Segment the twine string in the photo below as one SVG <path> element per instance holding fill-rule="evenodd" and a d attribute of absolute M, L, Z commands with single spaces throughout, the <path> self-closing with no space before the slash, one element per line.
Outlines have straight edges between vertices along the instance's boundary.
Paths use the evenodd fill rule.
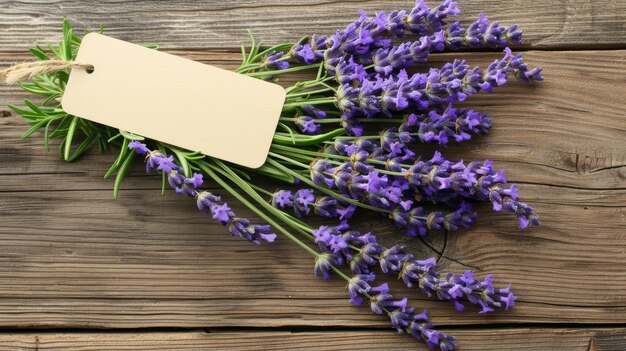
<path fill-rule="evenodd" d="M 89 64 L 81 63 L 74 61 L 52 60 L 43 60 L 45 61 L 40 61 L 17 64 L 0 71 L 0 80 L 4 80 L 6 84 L 11 85 L 24 80 L 29 79 L 36 75 L 48 73 L 52 73 L 73 68 L 94 69 L 93 65 Z"/>

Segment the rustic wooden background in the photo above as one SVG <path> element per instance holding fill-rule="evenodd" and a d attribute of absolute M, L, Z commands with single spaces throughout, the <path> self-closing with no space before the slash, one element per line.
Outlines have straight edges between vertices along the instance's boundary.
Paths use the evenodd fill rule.
<path fill-rule="evenodd" d="M 425 349 L 411 338 L 394 334 L 385 319 L 349 305 L 342 281 L 323 282 L 312 276 L 312 261 L 285 240 L 258 248 L 230 237 L 225 230 L 194 210 L 194 204 L 172 194 L 159 196 L 160 180 L 143 175 L 142 166 L 137 164 L 124 184 L 119 201 L 112 198 L 112 181 L 101 178 L 113 156 L 94 153 L 70 165 L 44 150 L 41 138 L 20 139 L 27 123 L 1 106 L 19 102 L 28 95 L 15 87 L 0 87 L 0 350 L 313 349 Z M 457 159 L 493 159 L 519 186 L 524 197 L 541 215 L 542 226 L 521 232 L 512 217 L 491 213 L 488 205 L 479 207 L 482 215 L 474 228 L 432 243 L 445 254 L 439 265 L 441 270 L 491 272 L 497 284 L 513 283 L 520 304 L 511 311 L 479 317 L 475 308 L 459 314 L 447 303 L 434 302 L 413 291 L 405 291 L 417 305 L 428 307 L 433 322 L 457 337 L 462 350 L 626 350 L 626 1 L 602 0 L 460 0 L 466 22 L 482 11 L 505 24 L 517 23 L 524 29 L 526 61 L 545 68 L 546 81 L 531 87 L 514 83 L 492 95 L 483 94 L 467 104 L 493 116 L 495 126 L 489 136 L 443 150 L 446 156 Z M 102 23 L 110 35 L 137 43 L 156 42 L 169 52 L 228 68 L 235 67 L 239 58 L 238 48 L 248 27 L 266 44 L 292 40 L 308 33 L 331 33 L 354 18 L 358 6 L 370 11 L 412 7 L 411 0 L 395 1 L 271 0 L 112 2 L 107 1 L 0 1 L 0 67 L 28 60 L 27 48 L 34 44 L 59 40 L 61 19 L 66 16 L 79 28 L 97 28 Z M 400 236 L 383 220 L 362 223 L 384 236 Z M 498 53 L 462 54 L 472 63 L 485 65 Z M 454 58 L 457 54 L 433 55 L 434 66 Z M 429 253 L 418 240 L 410 245 L 425 255 Z"/>

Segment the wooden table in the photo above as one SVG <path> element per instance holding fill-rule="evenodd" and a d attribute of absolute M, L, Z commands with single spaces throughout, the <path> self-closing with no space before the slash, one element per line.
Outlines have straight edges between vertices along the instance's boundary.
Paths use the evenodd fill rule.
<path fill-rule="evenodd" d="M 426 349 L 410 337 L 395 335 L 384 318 L 348 304 L 343 282 L 336 279 L 324 282 L 312 276 L 313 261 L 286 240 L 258 247 L 231 238 L 225 230 L 194 210 L 194 205 L 173 194 L 159 196 L 160 180 L 144 175 L 140 163 L 133 168 L 117 201 L 112 199 L 112 181 L 101 178 L 114 156 L 92 152 L 77 163 L 67 164 L 43 148 L 41 138 L 20 139 L 27 126 L 23 119 L 0 107 L 0 350 L 44 350 L 297 349 Z M 622 0 L 514 1 L 467 0 L 460 3 L 466 23 L 481 11 L 504 24 L 518 23 L 525 30 L 524 54 L 528 63 L 545 67 L 545 82 L 529 87 L 516 82 L 492 95 L 482 94 L 465 105 L 490 113 L 495 125 L 489 136 L 442 150 L 451 159 L 492 159 L 520 188 L 522 197 L 541 214 L 541 227 L 520 231 L 512 217 L 492 213 L 488 205 L 479 206 L 480 219 L 476 227 L 434 241 L 435 248 L 446 248 L 439 269 L 461 272 L 469 267 L 481 276 L 492 272 L 497 285 L 512 283 L 520 301 L 514 310 L 482 316 L 473 308 L 459 314 L 447 303 L 435 302 L 414 291 L 402 290 L 418 305 L 428 308 L 433 322 L 457 337 L 462 350 L 626 350 L 626 2 Z M 79 28 L 97 28 L 102 23 L 109 35 L 137 43 L 158 42 L 166 52 L 233 69 L 239 60 L 238 45 L 245 42 L 245 28 L 250 28 L 263 43 L 274 44 L 314 33 L 331 33 L 354 19 L 357 6 L 370 11 L 412 7 L 412 1 L 238 0 L 200 3 L 192 1 L 117 2 L 48 0 L 39 2 L 3 1 L 0 7 L 0 63 L 2 67 L 28 59 L 28 46 L 59 40 L 61 19 L 66 16 Z M 382 236 L 394 236 L 408 243 L 423 256 L 430 254 L 419 241 L 404 240 L 387 221 L 374 219 L 361 223 Z M 434 67 L 459 55 L 484 66 L 499 53 L 434 54 Z M 0 87 L 0 105 L 19 102 L 28 95 L 16 87 Z M 434 148 L 419 147 L 428 156 Z M 251 215 L 239 206 L 235 210 Z"/>

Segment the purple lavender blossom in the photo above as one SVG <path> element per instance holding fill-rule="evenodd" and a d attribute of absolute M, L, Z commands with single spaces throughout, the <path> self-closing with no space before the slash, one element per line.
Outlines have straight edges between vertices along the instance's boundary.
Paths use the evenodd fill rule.
<path fill-rule="evenodd" d="M 310 208 L 312 207 L 316 215 L 331 218 L 338 218 L 341 220 L 349 219 L 354 213 L 356 206 L 345 203 L 331 196 L 315 196 L 313 189 L 302 189 L 297 192 L 298 199 L 297 201 L 291 191 L 287 190 L 279 190 L 274 193 L 270 201 L 273 207 L 283 210 L 291 209 L 299 217 L 310 214 Z"/>
<path fill-rule="evenodd" d="M 510 49 L 506 48 L 504 57 L 491 63 L 484 72 L 477 67 L 470 69 L 465 61 L 459 60 L 449 63 L 438 69 L 431 69 L 427 74 L 417 73 L 409 76 L 405 70 L 401 70 L 395 75 L 384 77 L 380 75 L 370 79 L 364 78 L 359 88 L 347 83 L 341 84 L 336 94 L 338 108 L 348 117 L 371 117 L 378 114 L 384 114 L 388 116 L 407 110 L 422 110 L 434 106 L 446 105 L 451 102 L 464 101 L 468 95 L 475 94 L 482 90 L 492 92 L 494 88 L 505 84 L 510 74 L 527 83 L 536 80 L 542 80 L 541 69 L 537 68 L 530 70 L 522 60 L 520 55 L 513 55 Z"/>
<path fill-rule="evenodd" d="M 311 134 L 319 134 L 321 130 L 321 129 L 320 125 L 316 123 L 314 118 L 307 116 L 299 116 L 295 118 L 295 123 L 298 127 L 302 133 Z"/>
<path fill-rule="evenodd" d="M 283 70 L 289 68 L 289 62 L 283 59 L 281 59 L 285 53 L 281 52 L 274 52 L 266 57 L 264 63 L 263 62 L 263 67 L 274 68 L 279 70 Z"/>
<path fill-rule="evenodd" d="M 366 299 L 370 301 L 370 308 L 375 314 L 386 315 L 388 316 L 393 327 L 399 332 L 404 332 L 424 341 L 431 348 L 438 348 L 444 351 L 456 349 L 455 339 L 452 337 L 433 329 L 434 324 L 428 322 L 428 318 L 425 310 L 420 313 L 415 313 L 415 308 L 407 306 L 408 300 L 405 296 L 398 300 L 389 292 L 388 284 L 384 284 L 372 287 L 371 283 L 375 280 L 375 276 L 372 272 L 368 274 L 358 274 L 352 277 L 348 283 L 348 290 L 350 297 L 350 302 L 358 306 L 362 304 Z"/>
<path fill-rule="evenodd" d="M 411 127 L 401 126 L 398 132 L 391 130 L 384 131 L 381 136 L 381 145 L 377 145 L 370 140 L 358 140 L 354 142 L 340 138 L 326 148 L 325 152 L 349 157 L 350 160 L 338 166 L 331 166 L 328 160 L 317 160 L 327 165 L 324 173 L 333 175 L 333 182 L 327 182 L 327 186 L 338 190 L 340 194 L 364 201 L 371 205 L 392 211 L 389 216 L 400 226 L 406 228 L 409 235 L 426 235 L 426 229 L 437 229 L 442 227 L 448 230 L 467 226 L 475 220 L 475 216 L 467 204 L 462 204 L 465 200 L 491 201 L 494 211 L 504 211 L 515 214 L 519 218 L 521 228 L 538 224 L 538 217 L 530 206 L 519 201 L 517 188 L 513 185 L 509 187 L 503 171 L 494 171 L 491 161 L 466 163 L 448 161 L 437 151 L 430 160 L 420 160 L 409 166 L 402 163 L 413 162 L 415 155 L 404 144 L 408 137 L 404 133 Z M 417 204 L 407 207 L 409 199 L 406 195 L 415 197 L 420 200 L 451 205 L 463 213 L 458 212 L 429 218 Z M 398 174 L 380 175 L 370 164 L 369 159 L 385 162 L 385 168 Z M 415 120 L 405 122 L 415 124 Z"/>
<path fill-rule="evenodd" d="M 145 144 L 135 140 L 134 140 L 130 142 L 129 141 L 128 147 L 139 155 L 143 156 L 147 155 L 150 151 Z"/>
<path fill-rule="evenodd" d="M 506 288 L 494 288 L 492 284 L 492 279 L 489 274 L 482 282 L 474 279 L 472 271 L 467 271 L 461 275 L 457 275 L 450 273 L 444 275 L 436 272 L 434 269 L 436 262 L 434 258 L 422 261 L 411 259 L 407 259 L 399 273 L 406 285 L 410 287 L 417 285 L 422 291 L 426 295 L 430 297 L 436 294 L 439 300 L 448 300 L 453 302 L 457 310 L 462 310 L 465 308 L 459 300 L 465 300 L 477 305 L 481 306 L 481 314 L 494 311 L 494 308 L 503 308 L 506 310 L 514 306 L 516 298 L 514 294 L 510 291 L 510 286 Z"/>
<path fill-rule="evenodd" d="M 292 206 L 293 202 L 293 196 L 290 190 L 280 190 L 276 192 L 272 195 L 272 197 L 271 202 L 273 207 L 284 209 L 282 208 L 287 208 Z"/>
<path fill-rule="evenodd" d="M 301 189 L 295 193 L 293 201 L 293 207 L 294 211 L 298 217 L 309 214 L 311 209 L 309 206 L 314 203 L 315 197 L 312 189 Z"/>
<path fill-rule="evenodd" d="M 446 49 L 457 50 L 468 47 L 501 47 L 511 44 L 520 44 L 522 32 L 514 25 L 507 27 L 499 26 L 498 22 L 489 22 L 481 13 L 478 19 L 467 28 L 461 27 L 459 20 L 448 25 L 445 20 L 450 16 L 456 16 L 460 13 L 456 2 L 448 0 L 430 9 L 424 1 L 418 0 L 414 8 L 409 11 L 398 10 L 390 12 L 376 12 L 374 16 L 369 16 L 361 9 L 359 19 L 351 23 L 345 28 L 328 37 L 314 35 L 308 43 L 297 43 L 288 54 L 297 62 L 310 64 L 324 60 L 324 66 L 330 74 L 334 75 L 342 59 L 354 59 L 366 66 L 376 61 L 376 71 L 383 74 L 389 74 L 394 70 L 408 67 L 417 62 L 425 62 L 430 52 L 442 51 Z M 417 35 L 417 40 L 393 48 L 391 38 L 404 37 L 409 32 Z"/>
<path fill-rule="evenodd" d="M 306 64 L 310 64 L 314 63 L 324 56 L 318 56 L 310 44 L 297 44 L 290 50 L 289 55 L 297 62 Z"/>
<path fill-rule="evenodd" d="M 229 230 L 233 236 L 243 238 L 255 244 L 260 244 L 260 239 L 270 242 L 275 240 L 277 234 L 267 233 L 271 228 L 267 225 L 253 225 L 247 219 L 236 217 L 234 213 L 226 203 L 220 203 L 220 197 L 206 191 L 200 191 L 198 188 L 202 185 L 203 181 L 202 175 L 194 173 L 190 179 L 183 175 L 181 167 L 174 162 L 173 156 L 168 157 L 157 151 L 150 151 L 145 144 L 135 141 L 129 143 L 129 148 L 138 154 L 146 156 L 146 170 L 148 173 L 155 172 L 163 174 L 167 176 L 168 182 L 175 191 L 180 194 L 184 193 L 190 196 L 195 197 L 198 209 L 205 213 L 211 213 L 212 217 L 218 221 L 221 225 L 228 226 Z"/>
<path fill-rule="evenodd" d="M 328 280 L 330 276 L 330 272 L 332 269 L 332 267 L 338 265 L 337 259 L 335 254 L 330 253 L 323 253 L 317 256 L 315 260 L 314 271 L 314 276 L 323 276 L 324 280 Z"/>
<path fill-rule="evenodd" d="M 484 113 L 479 113 L 472 110 L 459 109 L 455 108 L 450 104 L 445 110 L 439 113 L 436 111 L 431 111 L 426 115 L 421 115 L 417 116 L 419 123 L 419 128 L 417 132 L 419 138 L 423 143 L 436 142 L 442 145 L 446 145 L 451 140 L 458 142 L 466 141 L 471 139 L 473 135 L 486 135 L 491 127 L 491 119 Z"/>
<path fill-rule="evenodd" d="M 372 269 L 378 264 L 383 272 L 390 275 L 397 274 L 408 287 L 417 287 L 428 297 L 435 297 L 439 300 L 452 301 L 458 311 L 465 309 L 462 302 L 468 302 L 481 306 L 481 313 L 493 312 L 495 308 L 502 308 L 506 310 L 514 306 L 516 298 L 509 288 L 493 288 L 491 274 L 482 281 L 476 280 L 472 271 L 467 271 L 462 274 L 446 273 L 438 273 L 435 269 L 436 261 L 434 257 L 424 260 L 418 260 L 404 251 L 404 246 L 398 245 L 388 248 L 380 246 L 375 240 L 366 244 L 357 241 L 351 242 L 352 245 L 360 248 L 350 262 L 350 267 L 357 277 L 368 277 L 372 274 Z M 359 234 L 352 232 L 353 237 Z M 351 296 L 355 293 L 354 288 Z"/>
<path fill-rule="evenodd" d="M 302 109 L 305 115 L 310 116 L 316 119 L 322 119 L 326 117 L 326 112 L 318 109 L 311 105 L 304 105 L 303 104 Z"/>

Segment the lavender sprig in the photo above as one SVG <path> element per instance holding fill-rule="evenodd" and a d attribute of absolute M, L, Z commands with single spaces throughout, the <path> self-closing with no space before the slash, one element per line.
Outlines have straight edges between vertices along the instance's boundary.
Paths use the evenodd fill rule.
<path fill-rule="evenodd" d="M 289 55 L 294 61 L 307 64 L 323 61 L 325 68 L 331 75 L 335 73 L 342 60 L 355 58 L 355 62 L 367 65 L 374 63 L 378 73 L 386 75 L 403 68 L 407 68 L 417 62 L 425 62 L 431 52 L 440 52 L 446 49 L 457 50 L 464 48 L 501 47 L 511 44 L 521 44 L 522 31 L 515 25 L 503 28 L 497 21 L 489 22 L 483 14 L 467 28 L 462 27 L 459 20 L 446 27 L 445 19 L 449 16 L 457 16 L 460 12 L 456 3 L 448 0 L 431 9 L 423 1 L 417 0 L 414 8 L 408 12 L 400 10 L 389 13 L 381 11 L 369 18 L 362 10 L 360 19 L 351 23 L 344 29 L 328 37 L 313 35 L 309 43 L 298 43 L 291 48 Z M 393 47 L 390 38 L 404 37 L 409 32 L 418 35 L 417 40 L 403 43 Z"/>
<path fill-rule="evenodd" d="M 531 224 L 538 225 L 538 217 L 530 206 L 518 200 L 518 188 L 514 185 L 508 186 L 504 172 L 495 170 L 490 159 L 483 162 L 476 161 L 465 164 L 461 161 L 455 163 L 447 160 L 437 151 L 430 160 L 416 162 L 408 167 L 399 162 L 400 152 L 404 147 L 388 146 L 389 151 L 368 140 L 353 141 L 338 139 L 326 151 L 329 155 L 336 154 L 346 157 L 350 160 L 336 167 L 325 166 L 325 174 L 333 174 L 334 183 L 328 184 L 338 188 L 349 184 L 348 192 L 358 190 L 355 186 L 362 184 L 359 188 L 370 189 L 385 186 L 384 194 L 406 193 L 409 188 L 419 195 L 421 201 L 449 204 L 455 206 L 464 200 L 491 201 L 494 211 L 505 211 L 515 214 L 519 219 L 521 229 Z M 331 164 L 328 160 L 320 159 L 310 167 L 312 178 L 319 173 L 317 164 Z M 391 174 L 380 175 L 379 171 L 374 170 L 374 165 L 383 165 Z M 363 193 L 355 193 L 355 197 L 362 197 Z M 395 207 L 401 214 L 403 207 Z M 401 143 L 394 139 L 393 143 Z M 360 173 L 352 173 L 356 169 Z"/>
<path fill-rule="evenodd" d="M 371 286 L 375 279 L 373 272 L 368 274 L 358 274 L 353 276 L 348 283 L 348 289 L 351 303 L 358 306 L 362 304 L 364 300 L 369 300 L 371 310 L 376 314 L 386 314 L 390 319 L 392 326 L 400 333 L 405 332 L 411 335 L 417 339 L 423 340 L 431 348 L 438 348 L 443 351 L 456 350 L 456 343 L 455 338 L 433 329 L 434 324 L 428 322 L 428 318 L 425 310 L 421 313 L 416 313 L 414 308 L 408 306 L 408 299 L 404 297 L 398 300 L 391 294 L 388 286 L 386 283 L 376 286 Z"/>
<path fill-rule="evenodd" d="M 320 216 L 331 218 L 338 218 L 341 220 L 349 219 L 354 213 L 356 205 L 348 204 L 328 195 L 320 196 L 316 196 L 313 189 L 307 188 L 303 188 L 294 193 L 289 190 L 278 190 L 272 194 L 271 202 L 272 206 L 282 210 L 291 208 L 297 217 L 308 216 L 313 208 L 314 213 Z"/>
<path fill-rule="evenodd" d="M 511 292 L 510 285 L 506 288 L 495 288 L 492 284 L 492 278 L 490 274 L 482 281 L 476 280 L 471 270 L 466 271 L 462 274 L 448 273 L 440 273 L 435 270 L 436 259 L 431 257 L 425 260 L 417 260 L 413 255 L 406 253 L 404 245 L 396 245 L 389 248 L 384 247 L 377 243 L 376 237 L 370 233 L 363 234 L 356 231 L 350 231 L 347 224 L 336 226 L 322 226 L 312 232 L 316 242 L 325 254 L 323 258 L 316 261 L 315 276 L 322 275 L 328 280 L 331 266 L 340 266 L 348 262 L 353 273 L 362 276 L 372 275 L 374 267 L 379 266 L 383 273 L 390 275 L 396 275 L 409 287 L 415 287 L 428 297 L 435 297 L 439 300 L 453 302 L 458 312 L 464 309 L 462 302 L 467 302 L 481 306 L 481 314 L 491 312 L 498 308 L 507 310 L 515 305 L 516 296 Z M 362 302 L 358 295 L 353 295 L 351 302 L 358 304 Z"/>
<path fill-rule="evenodd" d="M 234 237 L 244 238 L 254 244 L 260 244 L 261 239 L 267 242 L 273 242 L 277 234 L 269 233 L 270 225 L 253 225 L 248 219 L 237 217 L 226 203 L 220 203 L 220 197 L 209 192 L 198 190 L 203 182 L 203 178 L 201 174 L 196 173 L 190 178 L 185 177 L 182 173 L 182 168 L 174 162 L 174 158 L 171 156 L 167 157 L 158 151 L 148 149 L 146 145 L 137 141 L 131 141 L 127 147 L 132 150 L 138 155 L 145 156 L 146 168 L 147 173 L 155 172 L 166 176 L 169 185 L 179 194 L 187 194 L 188 196 L 195 197 L 198 209 L 205 213 L 209 214 L 220 224 L 227 227 Z"/>
<path fill-rule="evenodd" d="M 368 75 L 356 77 L 360 84 L 344 83 L 336 90 L 337 108 L 349 117 L 371 117 L 381 114 L 390 116 L 394 113 L 405 111 L 424 110 L 433 106 L 446 105 L 451 102 L 464 101 L 468 95 L 472 95 L 481 91 L 492 92 L 494 88 L 504 85 L 507 81 L 508 75 L 513 75 L 522 81 L 528 83 L 534 80 L 542 80 L 541 67 L 529 70 L 528 65 L 523 62 L 520 55 L 514 55 L 509 48 L 505 48 L 505 54 L 502 59 L 496 60 L 483 71 L 477 67 L 470 69 L 466 62 L 462 60 L 456 60 L 452 63 L 448 63 L 439 69 L 431 69 L 427 74 L 417 73 L 410 76 L 403 69 L 396 75 L 385 77 L 378 75 L 372 79 Z M 351 68 L 355 72 L 359 72 L 358 68 Z M 337 79 L 343 80 L 343 76 Z"/>

